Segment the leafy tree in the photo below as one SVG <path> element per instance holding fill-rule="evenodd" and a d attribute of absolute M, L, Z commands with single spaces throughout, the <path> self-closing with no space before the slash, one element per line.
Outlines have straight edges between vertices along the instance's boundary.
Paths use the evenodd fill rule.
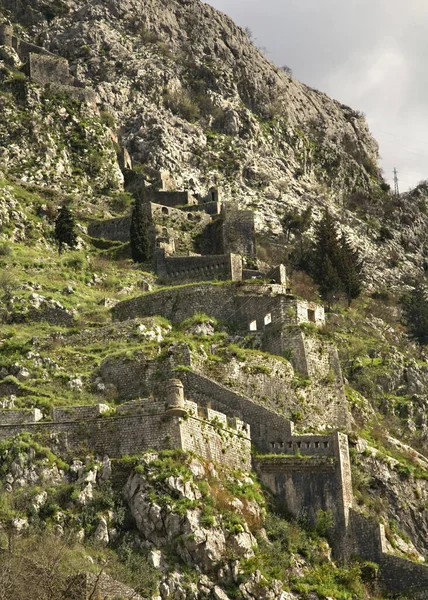
<path fill-rule="evenodd" d="M 141 198 L 137 196 L 133 209 L 131 219 L 130 233 L 131 255 L 134 262 L 141 263 L 150 259 L 151 254 L 150 231 L 150 224 L 147 213 L 143 210 Z"/>
<path fill-rule="evenodd" d="M 286 212 L 283 217 L 281 222 L 286 236 L 286 240 L 288 243 L 291 233 L 300 239 L 310 226 L 312 219 L 312 210 L 310 207 L 301 213 L 294 209 Z"/>
<path fill-rule="evenodd" d="M 402 303 L 404 315 L 407 324 L 409 335 L 421 345 L 428 345 L 428 303 L 426 291 L 420 282 L 417 282 L 412 292 L 402 299 Z"/>
<path fill-rule="evenodd" d="M 69 208 L 64 205 L 60 209 L 55 222 L 55 236 L 58 246 L 59 254 L 61 254 L 65 245 L 72 249 L 77 245 L 77 236 L 75 230 L 75 223 L 74 218 Z"/>

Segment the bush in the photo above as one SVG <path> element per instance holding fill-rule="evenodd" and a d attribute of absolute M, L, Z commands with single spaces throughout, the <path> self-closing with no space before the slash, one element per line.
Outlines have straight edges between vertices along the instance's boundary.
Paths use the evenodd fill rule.
<path fill-rule="evenodd" d="M 198 104 L 191 97 L 189 93 L 183 89 L 172 93 L 166 93 L 163 100 L 165 106 L 170 109 L 173 114 L 180 116 L 190 122 L 196 122 L 200 116 L 200 110 Z"/>

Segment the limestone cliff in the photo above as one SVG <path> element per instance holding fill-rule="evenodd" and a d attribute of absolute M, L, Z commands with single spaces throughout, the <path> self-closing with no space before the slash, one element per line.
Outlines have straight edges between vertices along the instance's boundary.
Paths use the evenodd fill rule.
<path fill-rule="evenodd" d="M 385 525 L 389 550 L 418 573 L 427 550 L 427 379 L 427 352 L 408 340 L 398 297 L 426 269 L 427 185 L 397 199 L 390 194 L 377 166 L 378 150 L 362 114 L 302 84 L 268 62 L 243 31 L 226 16 L 197 0 L 0 0 L 0 185 L 0 483 L 0 548 L 17 547 L 0 566 L 0 591 L 11 585 L 9 597 L 30 598 L 11 581 L 16 556 L 30 558 L 37 574 L 44 569 L 29 541 L 54 549 L 59 538 L 82 558 L 74 571 L 86 569 L 86 596 L 104 581 L 103 560 L 110 579 L 100 588 L 106 596 L 173 599 L 307 600 L 379 597 L 375 565 L 358 562 L 345 569 L 332 562 L 325 536 L 331 533 L 331 516 L 321 511 L 315 523 L 303 509 L 292 524 L 276 514 L 276 499 L 262 494 L 252 475 L 230 471 L 221 459 L 230 449 L 215 411 L 232 420 L 246 416 L 265 459 L 274 465 L 278 455 L 293 454 L 292 468 L 305 475 L 318 465 L 331 474 L 336 458 L 327 452 L 331 430 L 344 429 L 350 434 L 355 508 Z M 224 199 L 256 213 L 257 241 L 251 229 L 250 292 L 241 302 L 242 322 L 235 324 L 237 289 L 215 280 L 205 302 L 200 288 L 194 299 L 179 286 L 161 291 L 173 299 L 166 314 L 156 294 L 164 282 L 129 261 L 129 218 L 132 194 L 146 186 L 205 194 L 215 185 Z M 285 210 L 312 208 L 315 221 L 327 205 L 366 259 L 364 295 L 349 307 L 339 305 L 317 324 L 313 305 L 302 321 L 291 303 L 274 322 L 279 335 L 266 347 L 266 329 L 271 323 L 272 267 L 287 258 L 286 235 L 281 222 Z M 216 461 L 170 450 L 173 434 L 164 425 L 164 412 L 153 409 L 154 394 L 164 406 L 164 378 L 179 376 L 188 387 L 188 401 L 205 403 L 184 418 L 188 431 L 197 419 L 202 449 L 212 429 L 216 434 Z M 195 197 L 185 192 L 178 207 L 158 206 L 160 237 L 173 228 L 178 255 L 192 252 L 211 215 L 193 212 Z M 77 220 L 78 247 L 59 256 L 53 231 L 57 208 L 69 202 Z M 134 423 L 138 444 L 127 434 L 117 435 L 116 421 L 125 422 L 128 399 L 137 411 L 145 407 L 152 419 Z M 124 299 L 137 304 L 141 295 L 152 308 L 147 314 L 123 315 L 123 322 L 112 321 Z M 311 283 L 296 276 L 293 291 L 317 300 Z M 106 457 L 96 444 L 95 430 L 103 440 L 118 441 L 118 450 Z M 217 251 L 210 266 L 201 261 L 196 276 L 216 278 Z M 285 440 L 284 425 L 289 418 L 307 438 Z M 107 221 L 122 232 L 119 238 L 93 233 Z M 258 284 L 261 288 L 256 317 L 250 300 Z M 319 462 L 313 461 L 316 448 L 326 454 Z M 250 462 L 250 441 L 245 438 L 247 466 Z M 72 411 L 85 416 L 70 425 Z M 284 298 L 290 296 L 284 270 Z M 314 364 L 303 364 L 306 351 Z M 33 416 L 32 435 L 25 429 Z M 55 413 L 64 419 L 56 429 Z"/>

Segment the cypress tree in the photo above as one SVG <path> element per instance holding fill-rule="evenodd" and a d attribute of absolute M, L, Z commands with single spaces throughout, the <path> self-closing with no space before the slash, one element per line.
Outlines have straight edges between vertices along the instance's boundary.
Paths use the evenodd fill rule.
<path fill-rule="evenodd" d="M 325 209 L 323 217 L 316 227 L 314 249 L 311 270 L 314 281 L 319 285 L 319 290 L 322 298 L 327 301 L 329 305 L 339 296 L 342 289 L 338 266 L 340 262 L 341 248 L 335 223 L 331 214 Z"/>
<path fill-rule="evenodd" d="M 342 237 L 340 241 L 340 251 L 341 259 L 338 267 L 338 271 L 341 281 L 342 288 L 349 306 L 352 300 L 358 297 L 361 293 L 362 289 L 361 272 L 363 267 L 363 263 L 361 259 L 360 254 L 357 250 L 353 248 L 345 234 L 342 234 Z"/>
<path fill-rule="evenodd" d="M 412 292 L 402 300 L 402 303 L 404 315 L 407 324 L 409 335 L 421 345 L 428 345 L 428 302 L 426 292 L 423 286 L 418 282 Z"/>
<path fill-rule="evenodd" d="M 136 197 L 131 217 L 130 234 L 131 255 L 134 262 L 141 263 L 150 259 L 151 255 L 150 232 L 150 223 L 146 212 L 143 210 L 141 198 Z"/>
<path fill-rule="evenodd" d="M 75 230 L 75 223 L 74 218 L 69 208 L 64 205 L 60 209 L 55 222 L 55 238 L 58 244 L 58 248 L 59 254 L 61 254 L 65 245 L 72 249 L 77 245 L 77 236 Z"/>

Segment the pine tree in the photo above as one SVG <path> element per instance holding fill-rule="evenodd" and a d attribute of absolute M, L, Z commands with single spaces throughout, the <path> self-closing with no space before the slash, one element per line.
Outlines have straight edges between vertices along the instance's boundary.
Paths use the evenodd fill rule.
<path fill-rule="evenodd" d="M 423 286 L 418 282 L 412 292 L 402 300 L 404 314 L 407 324 L 409 335 L 421 345 L 428 345 L 428 302 L 426 292 Z"/>
<path fill-rule="evenodd" d="M 137 263 L 141 263 L 150 259 L 151 255 L 150 232 L 150 223 L 146 212 L 143 210 L 141 198 L 137 197 L 135 201 L 134 207 L 132 212 L 130 230 L 130 239 L 132 260 Z"/>
<path fill-rule="evenodd" d="M 349 304 L 355 298 L 359 296 L 362 290 L 362 284 L 361 275 L 363 264 L 358 251 L 353 249 L 346 235 L 339 236 L 333 216 L 326 210 L 315 231 L 315 239 L 311 269 L 313 279 L 319 286 L 319 290 L 322 298 L 330 304 L 344 294 Z"/>
<path fill-rule="evenodd" d="M 55 238 L 58 244 L 58 248 L 59 254 L 61 254 L 65 245 L 72 249 L 74 249 L 77 243 L 77 236 L 75 230 L 75 223 L 74 218 L 69 208 L 64 205 L 60 209 L 55 222 Z"/>

